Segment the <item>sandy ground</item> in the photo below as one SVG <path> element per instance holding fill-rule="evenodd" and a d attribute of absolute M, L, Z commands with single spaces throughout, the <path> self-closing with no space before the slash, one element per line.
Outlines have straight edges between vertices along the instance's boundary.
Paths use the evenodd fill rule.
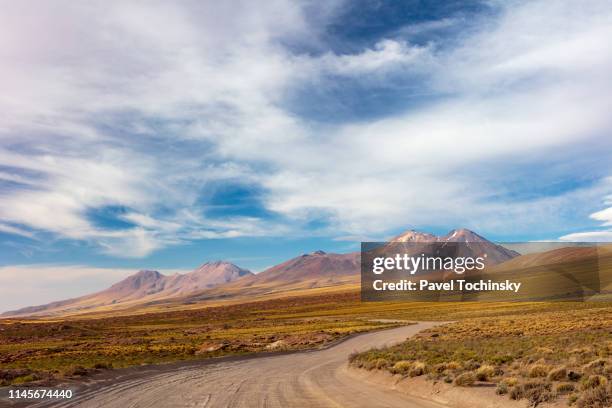
<path fill-rule="evenodd" d="M 403 378 L 397 375 L 392 375 L 385 371 L 374 370 L 370 372 L 358 369 L 349 369 L 348 375 L 357 380 L 365 381 L 382 389 L 388 389 L 408 394 L 414 397 L 419 397 L 425 400 L 436 402 L 443 406 L 454 408 L 527 408 L 526 400 L 514 401 L 505 396 L 499 396 L 495 394 L 495 385 L 484 385 L 468 387 L 458 387 L 438 381 L 434 382 L 423 377 Z M 542 404 L 541 407 L 552 408 L 567 407 L 567 403 L 563 400 L 552 404 Z"/>
<path fill-rule="evenodd" d="M 440 323 L 421 322 L 417 324 L 356 336 L 327 349 L 314 351 L 204 364 L 186 364 L 175 366 L 158 366 L 130 372 L 117 371 L 117 377 L 99 381 L 77 390 L 73 399 L 67 401 L 53 402 L 46 401 L 27 405 L 34 407 L 103 407 L 107 408 L 154 407 L 347 407 L 370 407 L 438 408 L 445 405 L 415 396 L 360 378 L 346 364 L 350 353 L 400 342 L 419 331 Z"/>

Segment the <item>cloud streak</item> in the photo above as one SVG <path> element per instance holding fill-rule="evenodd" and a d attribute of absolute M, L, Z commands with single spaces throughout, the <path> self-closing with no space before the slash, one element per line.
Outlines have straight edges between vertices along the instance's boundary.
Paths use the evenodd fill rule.
<path fill-rule="evenodd" d="M 588 1 L 578 9 L 570 2 L 495 2 L 496 12 L 468 32 L 456 32 L 451 46 L 437 40 L 421 45 L 410 43 L 414 33 L 455 25 L 447 18 L 408 26 L 371 43 L 341 51 L 326 46 L 325 27 L 350 5 L 338 2 L 315 6 L 278 0 L 258 5 L 236 2 L 125 3 L 121 2 L 50 5 L 27 1 L 9 5 L 0 17 L 2 58 L 0 77 L 0 227 L 1 231 L 32 238 L 43 231 L 65 239 L 90 242 L 111 256 L 143 257 L 161 248 L 203 238 L 299 234 L 354 235 L 383 235 L 403 225 L 469 225 L 512 234 L 518 225 L 553 235 L 564 227 L 577 228 L 583 215 L 608 224 L 607 212 L 596 213 L 594 198 L 608 195 L 609 153 L 612 54 L 608 39 L 612 37 L 612 9 L 603 1 Z M 536 178 L 542 163 L 588 145 L 595 146 L 586 152 L 601 164 L 589 169 L 598 180 L 588 185 L 532 199 L 522 197 L 521 177 Z M 209 216 L 203 197 L 217 182 L 261 187 L 261 204 L 271 216 Z M 290 99 L 308 106 L 314 88 L 328 101 L 336 102 L 340 92 L 350 92 L 365 101 L 381 92 L 381 102 L 372 105 L 373 117 L 322 122 L 293 108 Z M 126 209 L 117 217 L 131 225 L 125 228 L 102 227 L 89 217 L 92 210 L 115 206 Z M 386 113 L 383 104 L 404 92 L 421 96 L 416 102 Z M 325 225 L 314 231 L 309 222 L 322 219 Z M 507 173 L 513 162 L 521 162 L 524 168 Z M 575 175 L 567 170 L 551 177 L 570 178 Z M 497 178 L 517 181 L 513 184 L 492 182 Z"/>

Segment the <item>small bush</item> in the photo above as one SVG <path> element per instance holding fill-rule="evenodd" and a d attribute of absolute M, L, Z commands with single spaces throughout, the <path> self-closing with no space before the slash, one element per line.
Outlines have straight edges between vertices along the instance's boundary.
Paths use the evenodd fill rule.
<path fill-rule="evenodd" d="M 416 361 L 418 362 L 414 362 L 411 368 L 408 373 L 410 377 L 420 376 L 424 374 L 426 369 L 426 367 L 425 363 Z"/>
<path fill-rule="evenodd" d="M 505 383 L 510 387 L 514 386 L 518 383 L 518 379 L 515 377 L 509 377 L 507 378 L 506 378 L 502 381 Z"/>
<path fill-rule="evenodd" d="M 476 378 L 480 381 L 487 381 L 493 376 L 495 372 L 495 368 L 489 365 L 483 365 L 477 369 L 476 372 Z"/>
<path fill-rule="evenodd" d="M 559 368 L 554 368 L 550 370 L 547 376 L 548 380 L 551 381 L 559 381 L 564 380 L 567 376 L 567 369 L 564 367 L 557 367 Z"/>
<path fill-rule="evenodd" d="M 537 388 L 530 390 L 527 394 L 527 398 L 529 402 L 529 406 L 533 407 L 537 407 L 541 403 L 553 401 L 557 396 L 551 391 L 550 386 L 548 387 L 542 386 L 544 387 Z"/>
<path fill-rule="evenodd" d="M 612 395 L 609 388 L 603 385 L 597 387 L 586 390 L 576 402 L 578 408 L 601 408 L 608 407 L 612 405 Z"/>
<path fill-rule="evenodd" d="M 469 386 L 474 384 L 476 380 L 476 375 L 472 372 L 466 372 L 461 374 L 455 378 L 454 383 L 457 386 Z"/>
<path fill-rule="evenodd" d="M 446 363 L 446 369 L 449 370 L 458 370 L 462 368 L 462 366 L 459 362 L 453 361 Z"/>
<path fill-rule="evenodd" d="M 392 367 L 390 371 L 394 374 L 400 374 L 404 375 L 408 373 L 412 366 L 412 361 L 403 360 L 395 363 L 393 367 Z"/>
<path fill-rule="evenodd" d="M 525 395 L 523 386 L 519 384 L 516 384 L 510 388 L 509 395 L 509 397 L 513 400 L 518 400 L 523 399 Z"/>
<path fill-rule="evenodd" d="M 496 394 L 500 395 L 504 395 L 508 393 L 509 389 L 508 385 L 504 382 L 501 382 L 497 384 L 496 390 Z"/>
<path fill-rule="evenodd" d="M 599 375 L 591 375 L 591 376 L 583 378 L 581 382 L 581 388 L 582 390 L 586 390 L 596 388 L 601 386 L 604 387 L 607 385 L 607 378 Z"/>
<path fill-rule="evenodd" d="M 542 377 L 546 377 L 548 374 L 549 369 L 546 365 L 540 364 L 534 364 L 529 368 L 528 372 L 528 376 L 532 378 Z"/>
<path fill-rule="evenodd" d="M 574 391 L 576 389 L 575 388 L 574 384 L 566 382 L 564 382 L 556 385 L 555 390 L 558 394 L 566 394 Z"/>
<path fill-rule="evenodd" d="M 524 383 L 515 385 L 510 391 L 510 398 L 514 400 L 519 400 L 524 398 L 528 399 L 530 406 L 534 407 L 543 402 L 552 401 L 555 397 L 554 392 L 553 394 L 551 384 L 543 381 L 529 381 Z"/>

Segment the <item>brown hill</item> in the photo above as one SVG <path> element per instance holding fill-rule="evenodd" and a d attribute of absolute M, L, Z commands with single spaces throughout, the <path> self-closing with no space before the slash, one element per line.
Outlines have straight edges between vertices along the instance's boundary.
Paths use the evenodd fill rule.
<path fill-rule="evenodd" d="M 492 267 L 485 271 L 482 278 L 501 281 L 505 279 L 522 283 L 520 295 L 507 294 L 510 300 L 586 300 L 590 299 L 601 300 L 609 300 L 612 296 L 612 245 L 576 246 L 568 246 L 542 252 L 523 255 Z M 481 299 L 506 300 L 499 292 L 482 294 Z"/>
<path fill-rule="evenodd" d="M 143 271 L 131 276 L 107 289 L 94 294 L 41 306 L 31 307 L 3 314 L 2 316 L 45 315 L 75 314 L 87 312 L 134 309 L 152 306 L 161 307 L 170 305 L 191 304 L 209 300 L 225 300 L 238 301 L 242 299 L 252 299 L 261 296 L 285 296 L 308 290 L 336 290 L 336 288 L 357 288 L 360 281 L 360 253 L 337 254 L 317 251 L 302 255 L 267 269 L 255 275 L 230 263 L 224 262 L 207 263 L 190 273 L 165 276 L 155 271 Z M 431 234 L 411 230 L 392 239 L 396 244 L 405 245 L 414 251 L 433 242 L 465 242 L 468 253 L 460 256 L 478 255 L 486 251 L 492 264 L 509 260 L 519 254 L 495 244 L 475 233 L 466 229 L 458 229 L 439 237 Z"/>
<path fill-rule="evenodd" d="M 355 285 L 359 284 L 360 262 L 360 253 L 337 254 L 316 251 L 309 254 L 302 255 L 267 269 L 259 273 L 187 298 L 185 302 L 192 302 L 210 299 L 217 299 L 233 297 L 250 297 L 275 294 L 283 292 L 288 293 L 306 289 L 323 288 L 344 285 Z"/>
<path fill-rule="evenodd" d="M 604 246 L 600 247 L 594 246 L 568 246 L 541 252 L 527 254 L 514 258 L 499 265 L 495 270 L 503 270 L 518 269 L 538 266 L 559 264 L 564 263 L 582 261 L 589 261 L 598 256 L 600 253 L 607 254 L 610 248 Z"/>
<path fill-rule="evenodd" d="M 202 291 L 252 274 L 251 272 L 228 262 L 213 262 L 204 264 L 190 273 L 167 276 L 156 271 L 142 270 L 113 285 L 105 290 L 81 297 L 5 312 L 0 316 L 7 317 L 31 315 L 52 315 L 81 313 L 104 307 L 130 307 L 136 304 L 146 303 Z"/>
<path fill-rule="evenodd" d="M 317 251 L 312 253 L 302 255 L 272 267 L 260 273 L 186 297 L 183 301 L 187 303 L 194 303 L 207 300 L 229 299 L 290 294 L 307 289 L 320 289 L 337 287 L 343 285 L 357 287 L 360 282 L 360 253 L 336 254 Z M 478 256 L 487 253 L 487 264 L 493 265 L 512 259 L 520 254 L 491 242 L 472 231 L 465 229 L 457 229 L 439 237 L 432 234 L 410 230 L 392 239 L 388 245 L 399 246 L 401 250 L 418 254 L 440 246 L 431 243 L 446 243 L 461 242 L 459 256 Z"/>

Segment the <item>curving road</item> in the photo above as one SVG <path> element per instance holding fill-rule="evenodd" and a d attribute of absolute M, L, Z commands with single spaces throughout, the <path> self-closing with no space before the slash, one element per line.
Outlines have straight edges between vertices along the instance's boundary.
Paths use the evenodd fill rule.
<path fill-rule="evenodd" d="M 65 402 L 39 403 L 36 407 L 102 407 L 107 408 L 156 407 L 271 407 L 285 408 L 290 407 L 393 407 L 438 408 L 442 405 L 406 395 L 390 389 L 383 389 L 353 376 L 347 366 L 347 360 L 350 353 L 400 342 L 419 331 L 440 323 L 422 322 L 414 325 L 364 334 L 349 339 L 327 349 L 314 351 L 204 364 L 195 364 L 172 367 L 159 366 L 126 374 L 77 391 L 74 399 Z"/>

